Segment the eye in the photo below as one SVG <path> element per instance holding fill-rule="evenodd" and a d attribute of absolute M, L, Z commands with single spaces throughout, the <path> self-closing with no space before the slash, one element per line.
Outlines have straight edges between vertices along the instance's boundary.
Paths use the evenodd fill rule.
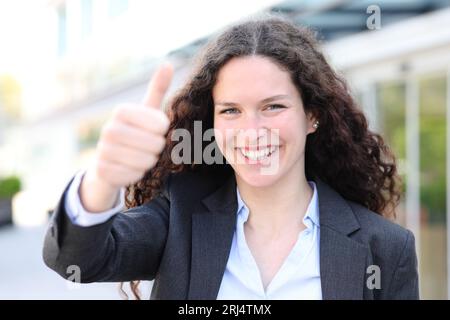
<path fill-rule="evenodd" d="M 237 110 L 239 109 L 233 108 L 228 108 L 223 110 L 222 111 L 221 109 L 220 114 L 234 114 L 240 111 Z"/>
<path fill-rule="evenodd" d="M 272 105 L 268 105 L 266 109 L 271 110 L 281 109 L 286 108 L 284 105 L 278 104 L 270 104 Z"/>

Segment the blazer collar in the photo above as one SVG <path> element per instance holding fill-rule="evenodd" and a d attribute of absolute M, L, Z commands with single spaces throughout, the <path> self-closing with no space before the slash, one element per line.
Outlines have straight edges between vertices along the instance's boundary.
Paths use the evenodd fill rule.
<path fill-rule="evenodd" d="M 317 188 L 319 200 L 319 210 L 321 231 L 320 240 L 320 267 L 322 290 L 323 299 L 362 299 L 368 248 L 347 236 L 359 229 L 360 225 L 348 203 L 334 190 L 318 178 L 314 178 Z M 192 216 L 192 247 L 191 276 L 188 294 L 188 299 L 216 299 L 229 255 L 236 222 L 237 201 L 235 176 L 231 175 L 220 188 L 204 198 L 197 206 Z"/>
<path fill-rule="evenodd" d="M 210 195 L 204 198 L 196 207 L 192 217 L 192 246 L 191 273 L 188 294 L 188 300 L 212 299 L 216 299 L 227 263 L 231 247 L 236 221 L 237 202 L 236 195 L 236 184 L 234 175 L 231 175 L 222 186 Z"/>
<path fill-rule="evenodd" d="M 369 248 L 349 236 L 360 229 L 360 225 L 352 209 L 344 198 L 327 184 L 317 178 L 315 180 L 318 191 L 319 198 L 320 232 L 320 268 L 322 291 L 322 297 L 327 300 L 332 299 L 344 299 L 348 300 L 363 299 L 365 292 L 364 288 L 366 277 L 366 267 L 369 256 Z"/>
<path fill-rule="evenodd" d="M 319 204 L 320 226 L 326 226 L 344 235 L 348 235 L 360 228 L 360 225 L 353 212 L 345 199 L 328 185 L 318 178 L 314 178 L 317 187 L 319 199 Z"/>
<path fill-rule="evenodd" d="M 237 206 L 236 181 L 234 175 L 229 176 L 231 177 L 226 178 L 225 183 L 213 193 L 205 197 L 202 202 L 206 207 L 209 211 L 224 214 L 229 214 L 234 215 L 237 210 Z"/>
<path fill-rule="evenodd" d="M 348 235 L 358 230 L 360 225 L 348 203 L 344 198 L 327 184 L 318 178 L 312 178 L 316 184 L 319 201 L 319 213 L 320 217 L 319 221 L 321 226 L 326 226 L 344 235 Z M 222 214 L 235 215 L 237 208 L 236 182 L 234 174 L 226 179 L 225 183 L 221 187 L 211 194 L 205 197 L 202 202 L 210 212 L 216 212 Z"/>

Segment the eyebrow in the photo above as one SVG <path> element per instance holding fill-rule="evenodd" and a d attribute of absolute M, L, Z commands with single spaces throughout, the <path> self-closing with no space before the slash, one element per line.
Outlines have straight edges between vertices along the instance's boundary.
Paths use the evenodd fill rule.
<path fill-rule="evenodd" d="M 263 104 L 268 103 L 278 100 L 282 99 L 289 98 L 289 95 L 281 94 L 279 95 L 277 95 L 266 98 L 259 102 Z M 216 105 L 229 106 L 235 106 L 239 105 L 238 103 L 230 102 L 218 102 L 214 104 Z"/>

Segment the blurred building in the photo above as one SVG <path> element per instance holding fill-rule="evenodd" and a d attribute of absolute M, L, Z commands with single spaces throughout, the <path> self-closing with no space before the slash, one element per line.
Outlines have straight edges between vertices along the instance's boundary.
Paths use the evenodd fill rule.
<path fill-rule="evenodd" d="M 22 102 L 18 117 L 0 117 L 5 123 L 0 130 L 0 173 L 18 172 L 23 179 L 24 191 L 15 198 L 15 221 L 21 225 L 43 224 L 47 218 L 47 211 L 53 207 L 61 194 L 61 190 L 78 168 L 84 168 L 89 162 L 98 137 L 101 125 L 105 122 L 113 107 L 122 102 L 134 102 L 139 103 L 155 66 L 166 58 L 168 52 L 197 40 L 233 21 L 258 11 L 277 1 L 269 0 L 241 2 L 236 0 L 214 3 L 210 1 L 194 0 L 189 2 L 172 0 L 157 2 L 134 0 L 47 0 L 46 10 L 42 18 L 49 26 L 45 33 L 29 35 L 40 38 L 37 44 L 47 45 L 51 49 L 49 59 L 44 61 L 34 61 L 33 67 L 22 81 Z M 185 59 L 172 58 L 177 71 L 171 90 L 179 85 L 188 66 Z M 212 14 L 203 15 L 203 10 Z"/>
<path fill-rule="evenodd" d="M 405 196 L 397 213 L 399 222 L 414 231 L 419 259 L 420 285 L 422 298 L 447 299 L 449 296 L 449 261 L 450 235 L 447 221 L 449 221 L 449 191 L 448 187 L 450 167 L 449 131 L 450 89 L 450 14 L 449 1 L 435 1 L 434 4 L 447 5 L 445 9 L 426 13 L 383 27 L 375 32 L 368 31 L 345 37 L 329 43 L 325 46 L 333 64 L 345 74 L 361 104 L 370 118 L 372 128 L 381 132 L 398 157 L 401 173 L 404 180 Z M 432 8 L 433 1 L 388 1 L 393 8 L 396 2 L 410 14 L 415 9 L 423 8 L 428 9 Z M 383 6 L 381 6 L 381 19 L 384 19 Z"/>
<path fill-rule="evenodd" d="M 450 295 L 450 230 L 447 226 L 450 211 L 448 183 L 450 179 L 449 143 L 450 95 L 450 0 L 334 1 L 330 0 L 302 1 L 288 0 L 284 1 L 266 1 L 266 10 L 286 16 L 297 23 L 313 27 L 323 41 L 324 50 L 333 66 L 347 78 L 357 99 L 369 118 L 371 128 L 381 132 L 397 155 L 404 184 L 405 196 L 398 210 L 398 222 L 414 231 L 420 261 L 421 293 L 422 298 L 447 299 Z M 50 71 L 45 76 L 46 95 L 34 95 L 32 101 L 26 99 L 20 120 L 0 132 L 0 172 L 16 171 L 22 174 L 26 188 L 15 200 L 15 219 L 18 224 L 43 223 L 47 220 L 46 212 L 54 206 L 69 178 L 90 161 L 101 127 L 116 103 L 140 101 L 151 72 L 164 55 L 174 63 L 177 72 L 171 91 L 180 85 L 188 74 L 192 57 L 208 39 L 210 34 L 226 24 L 256 11 L 244 2 L 225 12 L 225 5 L 218 2 L 202 8 L 205 12 L 220 12 L 216 15 L 202 14 L 205 20 L 188 33 L 182 26 L 190 24 L 190 4 L 168 2 L 155 12 L 150 1 L 116 0 L 49 1 L 49 14 L 54 26 L 54 62 L 45 67 Z M 36 103 L 43 104 L 46 108 L 35 108 Z"/>

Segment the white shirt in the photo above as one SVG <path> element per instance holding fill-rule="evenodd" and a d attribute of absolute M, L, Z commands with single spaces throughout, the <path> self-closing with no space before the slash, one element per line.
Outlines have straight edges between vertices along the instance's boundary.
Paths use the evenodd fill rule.
<path fill-rule="evenodd" d="M 313 189 L 313 195 L 303 219 L 306 229 L 300 232 L 296 243 L 288 256 L 266 289 L 264 289 L 259 270 L 245 239 L 244 224 L 247 220 L 249 215 L 249 210 L 242 200 L 238 188 L 237 193 L 238 206 L 236 228 L 233 237 L 231 249 L 217 299 L 322 299 L 320 276 L 320 261 L 319 256 L 320 234 L 318 196 L 315 183 L 309 180 L 310 185 Z M 101 213 L 90 213 L 83 208 L 78 191 L 84 172 L 78 172 L 74 179 L 69 187 L 65 201 L 65 209 L 72 222 L 77 225 L 87 227 L 105 222 L 124 208 L 124 188 L 121 189 L 120 196 L 116 205 L 111 209 Z"/>
<path fill-rule="evenodd" d="M 121 188 L 119 197 L 115 205 L 112 209 L 99 213 L 92 213 L 85 210 L 81 203 L 79 192 L 79 188 L 81 184 L 81 181 L 85 172 L 80 170 L 75 176 L 67 192 L 65 200 L 65 207 L 67 214 L 72 222 L 77 225 L 86 227 L 96 225 L 105 222 L 124 208 L 125 201 L 124 195 L 125 189 Z"/>
<path fill-rule="evenodd" d="M 306 229 L 300 232 L 296 243 L 278 271 L 265 290 L 263 284 L 259 270 L 245 239 L 244 224 L 247 220 L 249 215 L 249 210 L 241 198 L 237 189 L 238 209 L 236 227 L 233 237 L 231 250 L 219 291 L 217 299 L 318 299 L 322 299 L 320 275 L 320 261 L 319 257 L 320 233 L 318 199 L 315 183 L 311 181 L 310 185 L 313 189 L 313 195 L 303 219 Z"/>

